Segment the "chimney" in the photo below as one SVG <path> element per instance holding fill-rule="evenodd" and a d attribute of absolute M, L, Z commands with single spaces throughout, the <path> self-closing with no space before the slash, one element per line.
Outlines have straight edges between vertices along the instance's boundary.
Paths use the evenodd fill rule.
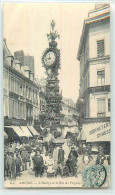
<path fill-rule="evenodd" d="M 20 73 L 21 69 L 21 63 L 17 60 L 14 61 L 15 67 Z"/>
<path fill-rule="evenodd" d="M 30 72 L 30 80 L 33 81 L 34 81 L 34 73 Z"/>

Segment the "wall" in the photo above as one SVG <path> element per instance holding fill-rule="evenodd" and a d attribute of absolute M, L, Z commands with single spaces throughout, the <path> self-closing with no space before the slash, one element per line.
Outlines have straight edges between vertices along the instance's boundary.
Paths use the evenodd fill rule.
<path fill-rule="evenodd" d="M 108 63 L 104 64 L 102 64 L 90 65 L 89 69 L 90 71 L 89 70 L 89 75 L 90 79 L 89 77 L 90 81 L 89 86 L 92 87 L 98 86 L 97 85 L 97 71 L 104 70 L 105 70 L 105 85 L 110 85 L 110 64 Z"/>
<path fill-rule="evenodd" d="M 110 117 L 110 112 L 108 110 L 108 100 L 110 97 L 110 92 L 108 93 L 103 93 L 99 94 L 101 93 L 94 94 L 90 94 L 89 99 L 90 97 L 90 103 L 89 107 L 90 111 L 90 117 L 97 117 L 97 99 L 101 98 L 105 98 L 106 104 L 106 117 Z"/>
<path fill-rule="evenodd" d="M 89 32 L 89 58 L 93 58 L 97 57 L 97 41 L 104 39 L 105 51 L 105 56 L 108 55 L 110 55 L 110 29 L 109 22 L 108 20 L 106 21 L 102 21 L 101 23 L 99 22 L 100 23 L 95 23 L 95 25 L 93 24 L 94 25 L 90 25 Z"/>

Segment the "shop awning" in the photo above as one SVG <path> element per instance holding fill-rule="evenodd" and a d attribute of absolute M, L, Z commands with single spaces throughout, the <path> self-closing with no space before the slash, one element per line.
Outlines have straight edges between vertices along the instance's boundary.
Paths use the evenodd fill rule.
<path fill-rule="evenodd" d="M 34 129 L 39 133 L 41 134 L 43 130 L 39 125 L 34 125 Z"/>
<path fill-rule="evenodd" d="M 8 136 L 4 130 L 4 139 L 7 139 L 8 137 Z"/>
<path fill-rule="evenodd" d="M 97 122 L 93 123 L 83 124 L 82 127 L 81 136 L 82 140 L 86 140 L 86 142 L 99 142 L 110 141 L 110 122 L 98 122 L 96 123 Z"/>
<path fill-rule="evenodd" d="M 4 129 L 6 133 L 10 136 L 14 136 L 18 135 L 20 137 L 25 137 L 26 136 L 23 132 L 19 126 L 4 126 Z"/>
<path fill-rule="evenodd" d="M 22 130 L 19 126 L 11 126 L 12 128 L 19 137 L 26 137 L 26 136 Z"/>
<path fill-rule="evenodd" d="M 26 136 L 27 137 L 32 137 L 32 135 L 27 127 L 28 126 L 20 126 L 20 127 Z"/>
<path fill-rule="evenodd" d="M 28 128 L 33 135 L 39 135 L 39 133 L 35 130 L 33 126 L 28 126 Z"/>

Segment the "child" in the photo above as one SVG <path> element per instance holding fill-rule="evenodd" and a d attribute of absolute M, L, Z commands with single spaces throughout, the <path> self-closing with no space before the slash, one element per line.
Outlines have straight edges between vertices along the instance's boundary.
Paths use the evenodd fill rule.
<path fill-rule="evenodd" d="M 54 166 L 54 161 L 52 157 L 51 158 L 51 154 L 50 154 L 48 159 L 47 157 L 47 163 L 46 161 L 47 169 L 47 176 L 50 177 L 54 176 L 54 171 L 55 173 Z"/>

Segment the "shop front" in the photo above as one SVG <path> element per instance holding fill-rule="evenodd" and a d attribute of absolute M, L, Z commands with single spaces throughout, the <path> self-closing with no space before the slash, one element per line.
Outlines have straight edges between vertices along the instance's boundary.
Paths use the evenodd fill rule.
<path fill-rule="evenodd" d="M 17 142 L 18 141 L 22 141 L 22 142 L 26 139 L 26 135 L 21 129 L 19 126 L 4 126 L 4 130 L 5 132 L 8 136 L 8 142 L 13 143 L 11 142 L 16 141 Z"/>
<path fill-rule="evenodd" d="M 81 138 L 84 144 L 90 144 L 92 147 L 92 152 L 94 153 L 98 153 L 98 148 L 100 144 L 103 147 L 104 151 L 105 154 L 109 154 L 110 152 L 110 121 L 108 121 L 100 122 L 102 121 L 98 122 L 83 123 L 81 133 Z"/>

